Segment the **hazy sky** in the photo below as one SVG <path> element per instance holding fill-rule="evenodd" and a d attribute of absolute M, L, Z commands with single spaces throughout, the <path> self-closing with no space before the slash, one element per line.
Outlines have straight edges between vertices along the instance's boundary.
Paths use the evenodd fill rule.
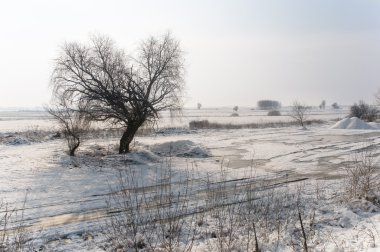
<path fill-rule="evenodd" d="M 255 1 L 231 0 L 145 1 L 110 0 L 106 1 L 84 0 L 46 0 L 20 1 L 2 1 L 0 12 L 0 107 L 19 106 L 41 106 L 49 101 L 50 91 L 48 87 L 54 59 L 58 55 L 60 45 L 65 41 L 87 41 L 90 34 L 97 33 L 106 34 L 113 38 L 118 46 L 132 52 L 141 40 L 150 35 L 160 34 L 169 30 L 179 39 L 186 54 L 186 106 L 195 106 L 198 101 L 204 106 L 254 106 L 259 99 L 276 99 L 287 105 L 296 99 L 317 106 L 323 98 L 330 104 L 335 101 L 341 104 L 350 104 L 362 98 L 372 103 L 374 94 L 380 86 L 380 1 L 370 0 L 269 0 Z"/>

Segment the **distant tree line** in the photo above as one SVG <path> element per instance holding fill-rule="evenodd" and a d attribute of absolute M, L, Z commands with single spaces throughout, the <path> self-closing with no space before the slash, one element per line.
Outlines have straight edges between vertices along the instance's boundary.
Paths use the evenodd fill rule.
<path fill-rule="evenodd" d="M 257 106 L 259 109 L 266 110 L 272 110 L 281 108 L 281 103 L 279 101 L 273 100 L 260 100 L 257 102 Z"/>

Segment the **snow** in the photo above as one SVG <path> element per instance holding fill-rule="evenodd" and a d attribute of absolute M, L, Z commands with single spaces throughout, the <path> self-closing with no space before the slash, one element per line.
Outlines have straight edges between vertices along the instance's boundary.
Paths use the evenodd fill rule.
<path fill-rule="evenodd" d="M 182 193 L 187 181 L 191 181 L 190 191 L 201 198 L 194 206 L 206 204 L 204 197 L 212 201 L 214 192 L 204 184 L 208 180 L 214 188 L 220 185 L 243 186 L 250 180 L 255 185 L 263 184 L 272 189 L 264 189 L 257 193 L 262 196 L 278 195 L 278 201 L 292 202 L 291 192 L 302 192 L 305 223 L 309 222 L 315 210 L 315 233 L 308 242 L 313 251 L 380 251 L 378 243 L 380 236 L 380 206 L 375 199 L 367 200 L 363 198 L 343 200 L 345 168 L 349 162 L 351 153 L 365 149 L 369 145 L 374 147 L 375 164 L 379 164 L 380 131 L 368 129 L 366 124 L 375 129 L 376 123 L 366 123 L 357 118 L 348 118 L 323 125 L 311 126 L 306 130 L 300 130 L 296 127 L 228 130 L 190 130 L 186 128 L 160 128 L 157 134 L 136 137 L 132 147 L 133 152 L 123 155 L 117 155 L 118 137 L 95 136 L 85 140 L 79 149 L 76 157 L 66 156 L 64 140 L 49 133 L 39 135 L 29 128 L 10 129 L 10 125 L 22 124 L 24 119 L 32 121 L 37 118 L 23 113 L 21 120 L 9 113 L 0 126 L 0 199 L 20 209 L 26 194 L 25 221 L 31 234 L 35 237 L 36 247 L 42 246 L 48 251 L 99 251 L 110 250 L 110 242 L 104 234 L 104 226 L 110 216 L 107 201 L 111 195 L 118 193 L 119 174 L 123 172 L 135 176 L 141 192 L 157 193 L 157 183 L 171 182 L 174 189 Z M 239 118 L 230 118 L 231 108 L 187 111 L 184 121 L 196 118 L 226 122 L 232 120 L 237 123 L 264 118 L 264 112 L 239 108 Z M 293 251 L 298 249 L 290 246 L 300 228 L 295 214 L 282 228 L 280 243 L 276 245 L 277 238 L 274 232 L 259 237 L 266 251 Z M 214 214 L 203 216 L 192 251 L 204 251 L 217 250 L 217 239 L 210 234 L 216 232 L 217 220 Z M 314 117 L 329 120 L 340 117 L 342 112 L 324 111 L 314 111 Z M 246 229 L 234 229 L 238 247 L 247 239 Z M 160 181 L 157 176 L 168 165 L 173 170 Z M 227 216 L 224 220 L 225 233 L 231 216 Z M 37 119 L 47 125 L 53 123 L 47 119 Z M 258 230 L 265 231 L 265 226 L 258 225 Z M 287 205 L 286 211 L 295 211 Z M 182 125 L 176 121 L 175 126 Z M 235 226 L 243 227 L 244 223 Z M 43 125 L 37 129 L 45 129 Z M 191 220 L 196 223 L 200 220 Z"/>
<path fill-rule="evenodd" d="M 373 128 L 376 129 L 380 129 L 380 123 L 372 122 L 367 123 Z"/>
<path fill-rule="evenodd" d="M 201 158 L 207 157 L 209 156 L 209 152 L 204 148 L 200 146 L 196 146 L 195 143 L 189 140 L 179 140 L 177 141 L 169 142 L 158 144 L 156 144 L 150 147 L 150 150 L 155 153 L 159 155 L 166 156 L 186 157 Z"/>
<path fill-rule="evenodd" d="M 349 118 L 345 118 L 341 120 L 337 122 L 337 123 L 330 127 L 332 129 L 346 129 L 351 122 L 351 119 Z"/>
<path fill-rule="evenodd" d="M 360 119 L 356 117 L 352 117 L 350 118 L 346 118 L 339 121 L 337 123 L 330 127 L 330 129 L 362 129 L 360 130 L 369 129 L 378 129 L 380 128 L 379 124 L 373 122 L 369 123 L 367 123 Z"/>

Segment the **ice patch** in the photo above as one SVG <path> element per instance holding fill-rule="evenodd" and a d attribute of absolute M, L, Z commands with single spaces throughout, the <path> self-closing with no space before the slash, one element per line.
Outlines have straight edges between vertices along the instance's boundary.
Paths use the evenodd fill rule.
<path fill-rule="evenodd" d="M 208 157 L 210 152 L 206 149 L 200 146 L 196 146 L 193 141 L 187 140 L 178 140 L 178 141 L 162 143 L 163 144 L 156 144 L 150 147 L 151 151 L 159 155 L 166 156 L 188 157 L 195 157 L 199 158 Z"/>
<path fill-rule="evenodd" d="M 339 121 L 337 123 L 330 127 L 330 129 L 379 129 L 379 125 L 378 127 L 377 123 L 367 123 L 360 119 L 356 117 L 351 117 L 353 118 L 346 118 Z M 376 126 L 376 127 L 373 126 L 377 125 Z"/>

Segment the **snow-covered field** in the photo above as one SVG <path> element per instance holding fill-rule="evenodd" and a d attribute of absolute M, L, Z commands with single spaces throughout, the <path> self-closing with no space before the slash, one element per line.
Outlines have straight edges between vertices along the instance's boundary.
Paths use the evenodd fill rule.
<path fill-rule="evenodd" d="M 171 118 L 169 113 L 163 113 L 163 118 L 158 124 L 158 133 L 135 137 L 132 154 L 116 155 L 118 138 L 94 134 L 86 139 L 75 157 L 71 158 L 65 154 L 65 144 L 63 139 L 53 137 L 57 128 L 44 112 L 0 112 L 0 198 L 10 206 L 19 209 L 16 220 L 27 227 L 21 231 L 28 237 L 28 246 L 47 251 L 98 251 L 123 249 L 116 244 L 115 230 L 110 223 L 119 217 L 131 218 L 130 223 L 138 216 L 155 214 L 142 226 L 153 225 L 157 236 L 147 234 L 146 227 L 135 236 L 123 237 L 131 244 L 136 236 L 144 240 L 142 249 L 148 250 L 149 244 L 155 244 L 156 251 L 185 251 L 187 247 L 193 251 L 255 251 L 255 244 L 250 223 L 255 223 L 259 246 L 265 251 L 301 251 L 304 243 L 299 218 L 300 213 L 304 223 L 309 251 L 380 251 L 380 193 L 377 189 L 366 198 L 347 198 L 347 168 L 354 160 L 355 153 L 370 153 L 365 157 L 371 159 L 375 168 L 379 165 L 380 130 L 375 129 L 377 124 L 368 127 L 356 119 L 338 121 L 346 116 L 347 110 L 313 110 L 309 119 L 321 119 L 326 123 L 310 126 L 306 131 L 295 127 L 232 130 L 220 129 L 190 130 L 187 124 L 193 120 L 208 120 L 212 122 L 241 124 L 267 122 L 290 121 L 286 109 L 281 111 L 282 116 L 266 116 L 266 112 L 240 107 L 238 117 L 231 117 L 232 108 L 197 109 L 184 109 L 181 118 Z M 176 211 L 184 218 L 177 244 L 166 242 L 176 240 L 169 234 L 160 239 L 158 234 L 161 227 L 166 230 L 171 222 L 172 205 L 180 205 L 187 210 Z M 136 215 L 120 213 L 120 199 L 133 201 L 132 193 L 144 199 L 143 206 Z M 152 204 L 164 196 L 167 201 L 161 209 L 165 209 L 165 223 L 156 219 L 163 216 Z M 149 243 L 147 236 L 154 237 L 154 242 Z M 3 207 L 0 211 L 0 218 L 5 213 Z M 348 130 L 344 125 L 351 125 Z"/>
<path fill-rule="evenodd" d="M 290 108 L 286 107 L 281 110 L 282 116 L 267 116 L 268 111 L 251 109 L 243 107 L 238 110 L 239 117 L 231 116 L 234 111 L 230 108 L 220 108 L 196 109 L 184 108 L 181 112 L 173 114 L 172 118 L 169 111 L 162 112 L 161 119 L 158 123 L 159 127 L 188 127 L 190 121 L 195 120 L 208 120 L 212 122 L 242 124 L 266 122 L 291 121 L 291 119 L 288 115 Z M 11 131 L 29 130 L 38 127 L 38 129 L 51 129 L 54 125 L 47 113 L 43 111 L 0 111 L 0 132 Z M 341 119 L 346 116 L 348 107 L 344 107 L 343 109 L 322 111 L 317 109 L 313 110 L 310 114 L 309 119 L 313 119 L 334 120 Z"/>

